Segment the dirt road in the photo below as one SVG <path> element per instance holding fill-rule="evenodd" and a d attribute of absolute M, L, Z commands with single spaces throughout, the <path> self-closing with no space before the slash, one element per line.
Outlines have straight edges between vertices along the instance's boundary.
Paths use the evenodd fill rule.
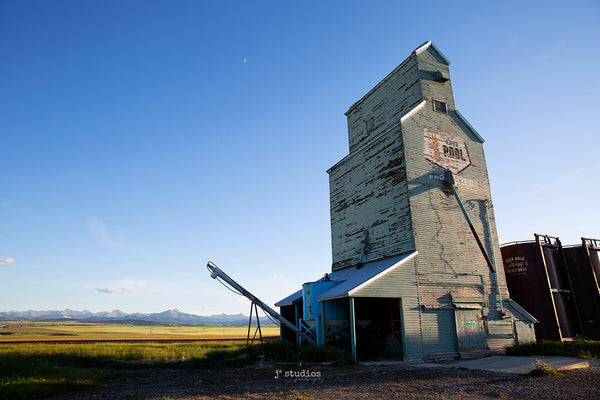
<path fill-rule="evenodd" d="M 418 368 L 404 365 L 398 366 L 355 366 L 343 368 L 303 365 L 275 366 L 270 365 L 226 370 L 199 370 L 153 369 L 141 371 L 146 376 L 111 380 L 91 389 L 53 397 L 52 400 L 81 399 L 99 400 L 116 399 L 168 399 L 172 400 L 225 399 L 316 399 L 333 400 L 356 399 L 501 399 L 600 399 L 600 370 L 584 370 L 566 371 L 557 376 L 535 377 L 479 371 L 439 368 Z"/>

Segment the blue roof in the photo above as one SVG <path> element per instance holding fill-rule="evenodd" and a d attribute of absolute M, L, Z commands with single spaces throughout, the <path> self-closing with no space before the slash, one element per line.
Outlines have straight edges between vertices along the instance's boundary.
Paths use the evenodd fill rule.
<path fill-rule="evenodd" d="M 283 299 L 276 303 L 275 304 L 276 307 L 279 307 L 292 305 L 302 299 L 302 289 L 301 289 Z"/>
<path fill-rule="evenodd" d="M 374 282 L 403 264 L 417 255 L 417 251 L 403 255 L 381 260 L 365 264 L 362 268 L 355 267 L 343 269 L 329 274 L 329 279 L 336 281 L 343 281 L 342 283 L 321 294 L 322 295 L 316 298 L 320 301 L 344 297 L 350 297 L 356 292 Z"/>
<path fill-rule="evenodd" d="M 327 279 L 334 281 L 341 281 L 340 284 L 321 294 L 322 295 L 316 298 L 320 301 L 346 297 L 352 297 L 353 294 L 374 282 L 416 256 L 419 253 L 415 252 L 380 260 L 364 264 L 361 268 L 354 267 L 342 269 L 328 274 Z M 300 290 L 274 304 L 278 307 L 291 305 L 302 299 L 302 290 Z"/>

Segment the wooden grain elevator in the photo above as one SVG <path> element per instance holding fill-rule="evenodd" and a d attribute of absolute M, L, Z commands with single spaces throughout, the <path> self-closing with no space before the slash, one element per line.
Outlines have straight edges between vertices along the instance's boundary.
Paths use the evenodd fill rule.
<path fill-rule="evenodd" d="M 347 111 L 349 154 L 329 169 L 332 248 L 332 270 L 316 281 L 305 283 L 302 289 L 278 302 L 282 315 L 315 337 L 318 343 L 345 346 L 352 349 L 355 359 L 395 358 L 404 360 L 478 356 L 520 342 L 534 341 L 534 317 L 509 298 L 497 235 L 482 138 L 456 108 L 449 71 L 450 62 L 434 44 L 428 42 L 422 45 Z M 294 339 L 292 334 L 282 328 L 282 337 Z"/>

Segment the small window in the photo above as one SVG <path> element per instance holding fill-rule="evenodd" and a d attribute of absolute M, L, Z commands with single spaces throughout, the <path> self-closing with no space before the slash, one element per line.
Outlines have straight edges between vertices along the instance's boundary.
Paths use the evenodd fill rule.
<path fill-rule="evenodd" d="M 437 111 L 442 112 L 447 114 L 448 112 L 446 103 L 438 100 L 433 100 L 433 102 L 434 110 Z"/>

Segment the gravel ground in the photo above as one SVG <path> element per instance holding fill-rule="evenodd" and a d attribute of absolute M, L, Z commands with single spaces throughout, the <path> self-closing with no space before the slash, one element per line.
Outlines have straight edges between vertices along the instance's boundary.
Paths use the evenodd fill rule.
<path fill-rule="evenodd" d="M 593 369 L 566 371 L 557 376 L 543 377 L 533 377 L 480 371 L 439 368 L 418 368 L 405 365 L 379 366 L 354 366 L 342 368 L 300 365 L 283 367 L 265 366 L 220 370 L 151 369 L 140 372 L 143 376 L 113 379 L 93 388 L 52 397 L 51 400 L 82 399 L 98 400 L 117 399 L 167 399 L 171 400 L 228 399 L 319 399 L 332 400 L 355 399 L 534 399 L 600 399 L 600 370 Z"/>

